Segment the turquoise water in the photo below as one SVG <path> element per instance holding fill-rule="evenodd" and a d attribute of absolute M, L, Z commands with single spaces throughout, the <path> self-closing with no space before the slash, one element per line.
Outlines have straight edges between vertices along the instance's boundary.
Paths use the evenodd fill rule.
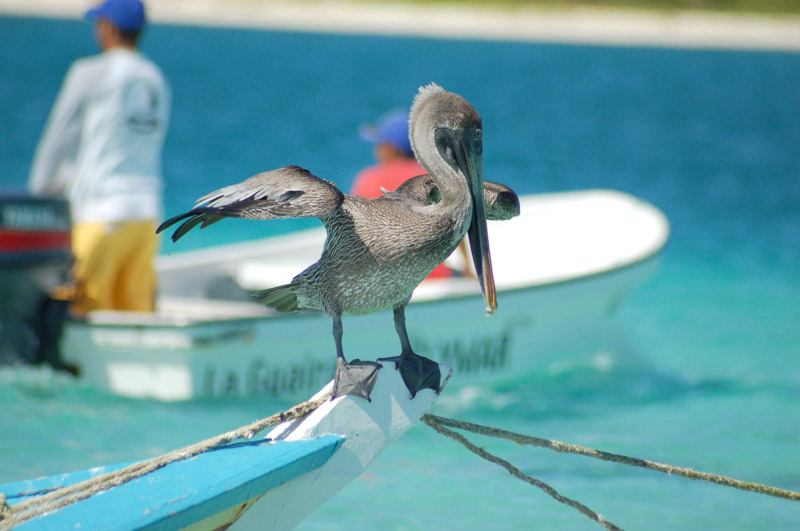
<path fill-rule="evenodd" d="M 184 211 L 203 193 L 268 169 L 296 162 L 348 189 L 357 170 L 371 161 L 371 150 L 358 139 L 357 127 L 389 108 L 408 105 L 418 85 L 434 81 L 468 98 L 484 116 L 486 176 L 526 193 L 596 188 L 617 188 L 652 202 L 668 215 L 674 231 L 659 272 L 625 301 L 613 324 L 627 345 L 595 362 L 565 351 L 551 367 L 523 382 L 443 393 L 434 410 L 439 414 L 800 491 L 800 71 L 800 54 L 601 47 L 331 35 L 157 26 L 146 35 L 144 47 L 170 77 L 174 94 L 173 119 L 165 154 L 169 215 Z M 238 426 L 292 404 L 277 401 L 234 399 L 169 404 L 116 398 L 44 369 L 0 369 L 0 482 L 155 455 Z M 593 527 L 591 521 L 420 425 L 382 455 L 368 471 L 302 524 L 302 529 L 415 529 L 431 527 L 474 529 L 581 529 Z M 635 469 L 475 437 L 478 442 L 620 526 L 632 529 L 795 529 L 800 528 L 800 504 Z M 0 17 L 0 169 L 3 186 L 21 187 L 47 113 L 70 60 L 94 51 L 90 25 L 78 22 Z M 169 252 L 312 226 L 314 220 L 268 223 L 230 221 L 164 248 Z"/>

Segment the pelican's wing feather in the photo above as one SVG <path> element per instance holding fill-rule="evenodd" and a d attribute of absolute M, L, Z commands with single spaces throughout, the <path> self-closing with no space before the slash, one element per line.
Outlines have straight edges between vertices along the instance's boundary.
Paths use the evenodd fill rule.
<path fill-rule="evenodd" d="M 424 205 L 431 205 L 439 202 L 441 198 L 438 188 L 432 178 L 427 174 L 423 174 L 418 176 L 412 177 L 403 182 L 396 190 L 392 191 L 386 192 L 380 197 L 389 200 L 414 201 Z"/>
<path fill-rule="evenodd" d="M 234 217 L 250 219 L 273 219 L 280 218 L 325 217 L 337 209 L 342 203 L 344 196 L 333 183 L 316 177 L 306 170 L 297 166 L 288 166 L 256 175 L 238 184 L 219 189 L 200 198 L 192 210 L 167 220 L 157 229 L 160 232 L 180 221 L 185 220 L 173 233 L 172 240 L 176 241 L 193 228 L 199 225 L 204 228 L 226 217 Z"/>
<path fill-rule="evenodd" d="M 484 181 L 484 197 L 486 218 L 489 220 L 507 220 L 520 215 L 520 204 L 518 195 L 510 188 L 504 185 L 497 183 L 488 181 Z"/>
<path fill-rule="evenodd" d="M 520 211 L 520 205 L 518 196 L 510 187 L 494 182 L 484 181 L 484 197 L 486 217 L 489 220 L 507 220 L 519 215 Z M 384 194 L 383 198 L 394 200 L 411 200 L 426 205 L 436 204 L 441 200 L 441 196 L 435 183 L 429 175 L 425 174 L 408 179 L 394 191 Z"/>

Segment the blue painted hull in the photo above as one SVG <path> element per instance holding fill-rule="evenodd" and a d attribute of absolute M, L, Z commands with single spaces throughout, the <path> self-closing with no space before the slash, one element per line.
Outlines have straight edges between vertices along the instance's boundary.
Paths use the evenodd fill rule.
<path fill-rule="evenodd" d="M 205 528 L 215 529 L 230 524 L 252 503 L 269 490 L 289 482 L 324 465 L 345 440 L 341 436 L 327 435 L 307 440 L 271 442 L 265 439 L 230 444 L 187 460 L 175 462 L 145 476 L 45 515 L 39 516 L 19 525 L 16 529 L 35 530 L 70 529 L 180 529 L 199 523 Z M 124 468 L 128 464 L 119 464 L 2 485 L 0 489 L 11 507 L 35 495 L 73 484 Z"/>

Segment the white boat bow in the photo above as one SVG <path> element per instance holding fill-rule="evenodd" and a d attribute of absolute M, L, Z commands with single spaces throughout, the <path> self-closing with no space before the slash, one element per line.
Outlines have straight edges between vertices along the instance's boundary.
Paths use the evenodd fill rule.
<path fill-rule="evenodd" d="M 173 530 L 228 529 L 242 530 L 291 529 L 363 472 L 375 458 L 419 420 L 432 405 L 437 396 L 430 388 L 422 390 L 412 399 L 393 363 L 386 363 L 379 374 L 369 402 L 360 397 L 344 396 L 325 401 L 308 415 L 278 425 L 263 438 L 229 442 L 198 453 L 188 447 L 164 456 L 170 462 L 143 475 L 132 477 L 127 464 L 107 466 L 0 485 L 0 529 L 150 529 Z M 69 488 L 70 503 L 62 506 L 59 488 Z M 442 388 L 453 370 L 441 365 Z M 311 399 L 329 397 L 332 382 Z M 102 487 L 97 487 L 105 474 L 118 475 Z M 48 501 L 36 498 L 47 495 Z"/>

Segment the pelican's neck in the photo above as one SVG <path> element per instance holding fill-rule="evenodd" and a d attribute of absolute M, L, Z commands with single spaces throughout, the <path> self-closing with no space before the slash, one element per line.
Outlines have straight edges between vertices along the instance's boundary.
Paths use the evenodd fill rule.
<path fill-rule="evenodd" d="M 430 212 L 439 215 L 446 215 L 457 221 L 468 220 L 471 215 L 472 202 L 468 185 L 466 178 L 449 165 L 435 149 L 416 156 L 419 162 L 426 170 L 438 187 L 441 197 L 440 201 L 428 207 Z M 432 143 L 428 145 L 436 145 Z"/>
<path fill-rule="evenodd" d="M 453 112 L 453 106 L 459 107 L 460 101 L 449 101 L 456 96 L 449 93 L 437 85 L 432 84 L 421 88 L 412 105 L 409 122 L 409 134 L 412 148 L 417 159 L 437 185 L 441 195 L 441 201 L 429 207 L 428 212 L 433 215 L 445 215 L 462 225 L 471 215 L 472 203 L 468 180 L 445 160 L 436 141 L 436 130 L 443 125 L 442 116 Z"/>

